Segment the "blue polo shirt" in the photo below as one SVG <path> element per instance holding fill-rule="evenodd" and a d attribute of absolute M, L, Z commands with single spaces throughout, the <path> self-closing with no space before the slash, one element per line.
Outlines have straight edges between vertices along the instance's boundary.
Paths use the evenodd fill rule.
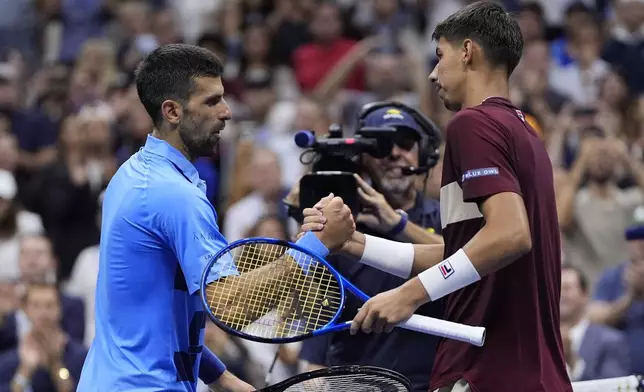
<path fill-rule="evenodd" d="M 348 331 L 324 335 L 303 341 L 300 358 L 311 363 L 327 366 L 350 365 L 355 364 L 376 366 L 391 369 L 404 375 L 410 380 L 414 391 L 425 392 L 429 390 L 430 376 L 439 337 L 419 333 L 396 327 L 391 333 L 350 335 Z M 395 288 L 403 284 L 405 280 L 340 256 L 331 256 L 327 259 L 341 274 L 370 296 Z M 440 234 L 441 227 L 439 203 L 435 200 L 423 199 L 419 195 L 414 206 L 407 211 L 409 220 L 422 226 L 423 220 L 427 227 Z M 351 294 L 347 294 L 345 307 L 340 317 L 342 321 L 352 320 L 363 303 Z M 435 301 L 421 306 L 415 313 L 441 319 L 443 310 L 442 301 Z M 358 231 L 382 237 L 382 234 L 370 232 L 363 227 L 358 227 Z"/>
<path fill-rule="evenodd" d="M 616 327 L 624 332 L 629 347 L 639 349 L 633 349 L 629 350 L 631 367 L 630 372 L 636 374 L 644 374 L 644 341 L 644 300 L 640 299 L 634 301 L 626 312 L 623 318 Z M 627 262 L 608 269 L 604 271 L 597 282 L 593 296 L 594 301 L 615 302 L 624 296 L 626 292 L 623 277 Z"/>
<path fill-rule="evenodd" d="M 81 374 L 78 391 L 196 391 L 206 317 L 199 298 L 199 284 L 205 265 L 226 243 L 216 223 L 216 213 L 206 196 L 205 182 L 201 181 L 195 168 L 180 152 L 162 140 L 149 135 L 146 144 L 119 168 L 106 190 L 103 207 L 99 270 L 96 294 L 96 333 Z M 236 273 L 232 260 L 228 259 L 218 265 L 210 280 Z"/>

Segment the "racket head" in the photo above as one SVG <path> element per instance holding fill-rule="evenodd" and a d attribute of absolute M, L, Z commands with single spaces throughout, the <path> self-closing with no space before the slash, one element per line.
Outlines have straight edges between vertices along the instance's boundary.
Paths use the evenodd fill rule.
<path fill-rule="evenodd" d="M 254 237 L 234 241 L 219 251 L 207 264 L 201 277 L 200 293 L 203 306 L 211 321 L 226 332 L 244 339 L 265 343 L 286 343 L 300 341 L 312 336 L 314 332 L 335 324 L 341 313 L 345 303 L 345 293 L 344 281 L 337 271 L 330 266 L 327 261 L 309 250 L 287 241 L 272 238 Z M 287 319 L 277 324 L 270 320 L 266 321 L 258 320 L 246 328 L 242 328 L 233 321 L 226 322 L 217 316 L 217 306 L 213 306 L 213 296 L 209 298 L 208 281 L 212 268 L 220 260 L 231 257 L 238 271 L 242 274 L 270 263 L 289 250 L 296 251 L 298 260 L 303 258 L 312 263 L 311 272 L 296 279 L 294 284 L 298 290 L 305 291 L 317 281 L 319 286 L 325 286 L 321 297 L 313 296 L 309 289 L 304 301 L 295 300 L 295 305 L 304 303 L 303 307 L 307 310 L 304 319 Z M 293 310 L 293 303 L 287 305 L 281 302 L 274 310 L 279 314 Z M 290 323 L 299 323 L 304 322 L 304 328 L 300 325 L 296 328 L 284 325 Z M 294 294 L 299 298 L 299 293 Z M 321 299 L 318 303 L 315 299 Z"/>
<path fill-rule="evenodd" d="M 380 392 L 410 392 L 412 388 L 410 381 L 402 375 L 392 370 L 371 366 L 350 365 L 330 367 L 300 374 L 276 384 L 257 391 L 258 392 Z"/>

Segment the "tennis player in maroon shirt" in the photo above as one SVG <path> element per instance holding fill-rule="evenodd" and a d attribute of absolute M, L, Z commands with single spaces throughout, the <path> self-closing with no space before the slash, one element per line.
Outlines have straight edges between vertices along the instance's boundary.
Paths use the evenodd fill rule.
<path fill-rule="evenodd" d="M 389 331 L 398 323 L 409 318 L 421 304 L 445 298 L 445 319 L 459 323 L 487 327 L 487 336 L 483 348 L 444 338 L 439 345 L 432 371 L 431 391 L 448 392 L 570 392 L 572 388 L 567 373 L 559 328 L 560 268 L 560 241 L 553 185 L 553 168 L 543 144 L 522 113 L 509 100 L 508 78 L 520 60 L 523 42 L 518 25 L 501 6 L 480 1 L 458 11 L 436 27 L 433 37 L 437 42 L 438 63 L 430 76 L 447 108 L 457 112 L 447 127 L 440 200 L 444 245 L 416 245 L 397 243 L 356 232 L 342 250 L 364 263 L 410 280 L 398 288 L 375 296 L 363 306 L 353 321 L 351 333 Z M 317 209 L 306 209 L 304 230 L 324 230 L 324 219 Z"/>

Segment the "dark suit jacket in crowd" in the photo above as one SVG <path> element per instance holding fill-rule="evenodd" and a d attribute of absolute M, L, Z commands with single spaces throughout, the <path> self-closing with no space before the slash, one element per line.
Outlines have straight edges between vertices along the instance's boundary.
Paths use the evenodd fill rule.
<path fill-rule="evenodd" d="M 75 386 L 78 382 L 84 361 L 87 354 L 87 349 L 80 343 L 69 340 L 65 347 L 63 355 L 63 363 L 69 372 Z M 9 392 L 11 389 L 11 382 L 19 366 L 20 361 L 19 356 L 18 349 L 13 349 L 0 354 L 0 392 Z M 38 368 L 32 376 L 31 388 L 33 392 L 56 392 L 56 389 L 46 368 Z"/>
<path fill-rule="evenodd" d="M 84 303 L 81 298 L 64 295 L 61 295 L 62 315 L 62 325 L 63 329 L 68 335 L 71 338 L 82 345 L 85 332 L 85 308 Z M 6 316 L 4 321 L 0 324 L 0 353 L 17 347 L 18 341 L 18 331 L 16 314 L 15 312 Z"/>
<path fill-rule="evenodd" d="M 581 377 L 578 381 L 583 381 L 626 376 L 630 374 L 629 348 L 624 336 L 621 332 L 615 329 L 604 326 L 590 323 L 587 329 L 582 340 L 578 355 L 584 360 L 585 365 Z"/>

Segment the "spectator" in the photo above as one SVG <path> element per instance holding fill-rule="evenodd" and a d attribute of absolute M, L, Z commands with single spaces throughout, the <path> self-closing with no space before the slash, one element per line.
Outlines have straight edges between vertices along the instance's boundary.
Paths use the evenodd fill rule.
<path fill-rule="evenodd" d="M 256 149 L 253 154 L 244 178 L 251 184 L 253 192 L 230 207 L 226 212 L 226 220 L 224 224 L 224 231 L 227 241 L 233 241 L 243 238 L 244 233 L 252 227 L 260 217 L 266 214 L 276 214 L 285 218 L 286 212 L 282 200 L 289 190 L 283 186 L 281 178 L 281 171 L 277 155 L 270 150 L 262 149 Z"/>
<path fill-rule="evenodd" d="M 0 63 L 0 112 L 5 116 L 12 134 L 16 137 L 20 153 L 18 164 L 18 182 L 22 183 L 30 178 L 30 174 L 51 163 L 56 158 L 56 150 L 55 146 L 57 134 L 55 126 L 41 111 L 35 108 L 26 109 L 21 106 L 19 93 L 21 70 L 16 62 Z"/>
<path fill-rule="evenodd" d="M 587 307 L 589 300 L 588 283 L 581 270 L 570 265 L 565 265 L 562 269 L 561 318 L 561 329 L 565 356 L 570 376 L 572 381 L 583 381 L 626 376 L 630 374 L 629 349 L 624 335 L 617 330 L 600 324 L 591 323 L 587 318 Z"/>
<path fill-rule="evenodd" d="M 601 80 L 608 74 L 610 68 L 609 64 L 600 58 L 602 47 L 602 34 L 600 25 L 595 21 L 576 26 L 574 36 L 568 37 L 567 52 L 574 61 L 565 64 L 555 65 L 550 76 L 550 86 L 560 93 L 569 97 L 578 105 L 590 106 L 598 99 Z"/>
<path fill-rule="evenodd" d="M 33 326 L 30 331 L 20 337 L 18 346 L 0 355 L 0 390 L 16 392 L 71 392 L 75 390 L 75 386 L 80 374 L 87 352 L 86 348 L 66 335 L 61 326 L 61 319 L 63 315 L 61 308 L 60 294 L 55 285 L 41 283 L 28 285 L 23 298 L 22 306 L 29 323 Z"/>
<path fill-rule="evenodd" d="M 60 155 L 54 164 L 45 168 L 35 176 L 31 183 L 29 192 L 25 194 L 25 204 L 28 208 L 41 216 L 47 233 L 53 244 L 56 257 L 59 263 L 57 271 L 61 280 L 68 278 L 75 260 L 82 249 L 98 243 L 99 235 L 94 218 L 98 209 L 98 196 L 104 188 L 114 172 L 114 163 L 112 159 L 105 159 L 100 148 L 95 148 L 102 141 L 104 146 L 109 146 L 109 127 L 102 118 L 89 118 L 84 115 L 80 117 L 68 117 L 61 128 L 60 147 Z"/>
<path fill-rule="evenodd" d="M 601 132 L 589 127 L 581 136 L 581 146 L 578 157 L 565 181 L 560 183 L 557 200 L 560 225 L 564 233 L 566 255 L 568 260 L 584 269 L 591 282 L 595 282 L 600 272 L 606 268 L 615 265 L 616 260 L 627 259 L 628 253 L 623 233 L 635 208 L 644 202 L 642 167 L 630 157 L 623 142 L 616 139 L 603 138 Z M 624 165 L 632 174 L 636 182 L 636 186 L 623 190 L 616 186 L 616 169 L 619 164 Z"/>
<path fill-rule="evenodd" d="M 640 350 L 644 345 L 644 208 L 639 207 L 634 215 L 634 222 L 625 233 L 629 255 L 618 265 L 607 268 L 602 274 L 597 284 L 589 310 L 589 317 L 592 321 L 617 328 L 625 333 L 630 352 L 631 373 L 640 374 L 644 373 L 644 350 Z"/>
<path fill-rule="evenodd" d="M 95 332 L 95 295 L 99 264 L 99 250 L 100 248 L 98 244 L 86 248 L 81 252 L 76 260 L 69 280 L 66 286 L 65 293 L 71 296 L 76 296 L 82 299 L 85 306 L 85 331 L 84 344 L 89 348 L 94 338 Z M 100 208 L 96 215 L 96 224 L 100 231 L 102 220 L 102 209 Z M 99 197 L 99 202 L 101 207 L 104 194 Z"/>
<path fill-rule="evenodd" d="M 644 93 L 644 78 L 640 71 L 644 65 L 644 60 L 640 54 L 644 47 L 644 37 L 643 33 L 644 21 L 644 4 L 638 1 L 616 0 L 615 5 L 616 22 L 609 32 L 611 36 L 604 48 L 603 58 L 610 63 L 616 66 L 624 69 L 628 84 L 634 92 L 639 94 Z"/>
<path fill-rule="evenodd" d="M 541 40 L 545 39 L 546 30 L 545 26 L 544 13 L 543 9 L 539 3 L 535 1 L 522 2 L 518 17 L 518 21 L 523 37 L 525 43 L 529 44 L 536 40 Z"/>
<path fill-rule="evenodd" d="M 337 63 L 345 56 L 355 49 L 356 42 L 342 38 L 343 28 L 339 7 L 332 2 L 324 1 L 319 4 L 309 26 L 313 39 L 312 43 L 302 45 L 293 53 L 293 66 L 299 86 L 303 92 L 311 92 L 324 78 L 333 67 Z M 364 72 L 362 67 L 357 67 L 348 78 L 345 86 L 349 89 L 362 90 L 364 86 Z"/>
<path fill-rule="evenodd" d="M 0 279 L 15 279 L 19 277 L 19 259 L 20 237 L 31 234 L 42 234 L 44 231 L 40 216 L 22 209 L 17 198 L 17 185 L 14 177 L 12 173 L 8 171 L 0 169 L 0 263 L 2 267 L 0 269 Z"/>
<path fill-rule="evenodd" d="M 56 281 L 56 261 L 53 255 L 51 243 L 46 237 L 39 235 L 22 236 L 20 247 L 20 284 L 19 289 L 24 288 L 24 285 L 48 283 L 53 285 Z M 62 328 L 70 337 L 78 342 L 83 343 L 85 328 L 85 308 L 81 299 L 61 294 L 60 301 L 62 316 Z M 20 339 L 31 330 L 31 322 L 23 309 L 19 309 L 7 315 L 4 322 L 0 328 L 0 351 L 14 348 Z"/>

